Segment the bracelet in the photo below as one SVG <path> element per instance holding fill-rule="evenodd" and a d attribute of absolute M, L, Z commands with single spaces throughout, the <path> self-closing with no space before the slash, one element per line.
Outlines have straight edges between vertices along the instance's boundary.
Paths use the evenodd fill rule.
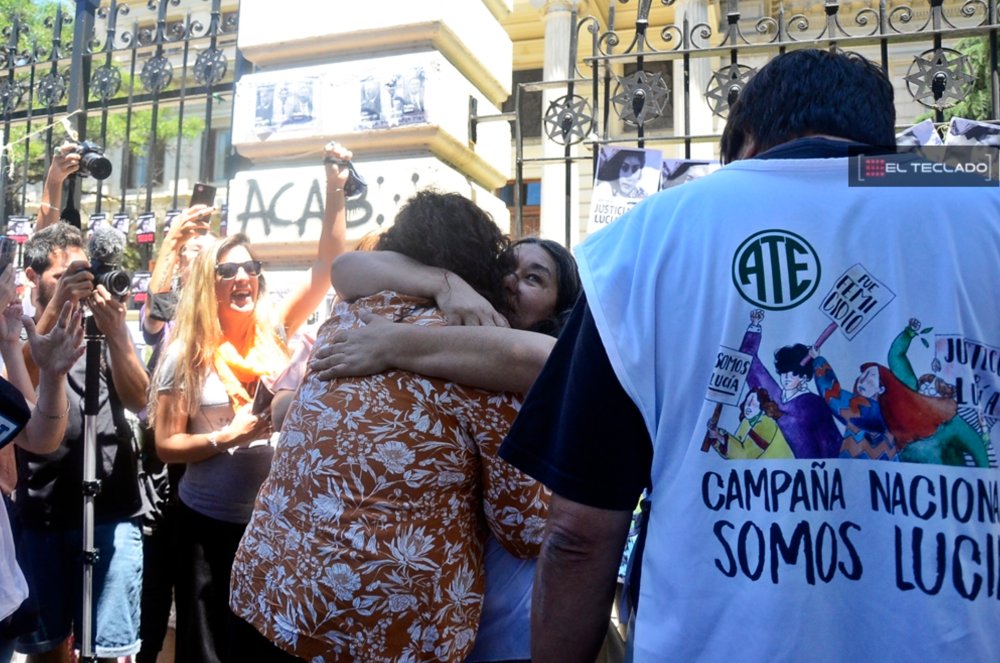
<path fill-rule="evenodd" d="M 328 191 L 335 192 L 343 192 L 344 190 L 343 188 L 339 187 L 335 188 L 328 188 Z"/>
<path fill-rule="evenodd" d="M 207 439 L 211 447 L 215 450 L 220 450 L 219 445 L 218 437 L 219 431 L 212 431 L 207 435 Z"/>
<path fill-rule="evenodd" d="M 43 417 L 48 420 L 61 420 L 67 416 L 70 408 L 68 403 L 66 409 L 62 414 L 54 415 L 43 412 L 40 408 L 36 407 L 35 409 L 35 413 L 39 414 Z"/>

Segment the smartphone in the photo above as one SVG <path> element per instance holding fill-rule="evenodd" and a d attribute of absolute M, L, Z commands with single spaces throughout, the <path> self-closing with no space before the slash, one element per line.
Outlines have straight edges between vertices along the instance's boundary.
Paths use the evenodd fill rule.
<path fill-rule="evenodd" d="M 251 407 L 251 412 L 258 416 L 270 416 L 270 405 L 274 396 L 273 392 L 264 385 L 264 383 L 259 381 L 256 390 L 254 398 Z"/>
<path fill-rule="evenodd" d="M 2 236 L 4 237 L 0 237 L 0 272 L 13 263 L 16 257 L 18 249 L 18 245 L 16 241 L 8 237 Z"/>
<path fill-rule="evenodd" d="M 195 205 L 202 204 L 210 206 L 214 206 L 216 191 L 216 187 L 212 185 L 203 183 L 195 183 L 189 203 L 189 207 Z"/>

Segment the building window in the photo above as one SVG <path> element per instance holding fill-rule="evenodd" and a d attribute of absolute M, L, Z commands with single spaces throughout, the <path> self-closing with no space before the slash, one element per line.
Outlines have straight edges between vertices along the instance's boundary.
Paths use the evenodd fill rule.
<path fill-rule="evenodd" d="M 522 91 L 520 108 L 515 108 L 515 96 L 514 92 L 502 105 L 502 112 L 517 112 L 521 124 L 522 138 L 541 138 L 542 96 L 542 91 Z M 530 69 L 526 70 L 514 71 L 512 79 L 513 85 L 512 90 L 516 90 L 518 84 L 536 83 L 543 80 L 543 69 Z M 513 120 L 511 126 L 512 136 L 516 135 Z"/>
<path fill-rule="evenodd" d="M 521 183 L 522 227 L 521 237 L 534 236 L 539 234 L 540 228 L 541 184 L 540 180 L 526 180 Z M 510 181 L 495 193 L 503 201 L 511 213 L 511 233 L 516 234 L 516 228 L 513 224 L 516 217 L 514 194 L 515 181 Z"/>
<path fill-rule="evenodd" d="M 231 127 L 213 128 L 208 131 L 206 138 L 208 144 L 207 157 L 203 166 L 204 170 L 200 181 L 213 182 L 226 179 L 226 166 L 227 160 L 232 150 L 232 140 Z"/>
<path fill-rule="evenodd" d="M 150 186 L 163 185 L 166 157 L 165 144 L 160 140 L 154 145 L 153 155 L 128 153 L 126 169 L 126 186 L 131 189 Z"/>

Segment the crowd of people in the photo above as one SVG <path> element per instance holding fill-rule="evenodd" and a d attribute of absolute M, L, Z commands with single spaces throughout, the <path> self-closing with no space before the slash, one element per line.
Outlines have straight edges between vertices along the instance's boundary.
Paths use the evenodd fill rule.
<path fill-rule="evenodd" d="M 164 236 L 140 317 L 149 356 L 142 361 L 125 326 L 125 305 L 94 282 L 81 232 L 54 214 L 59 188 L 49 182 L 35 232 L 23 250 L 35 315 L 22 317 L 10 266 L 0 272 L 0 353 L 5 364 L 0 444 L 0 663 L 19 651 L 34 661 L 70 661 L 81 640 L 84 446 L 96 447 L 93 589 L 94 656 L 156 661 L 174 604 L 177 662 L 280 661 L 594 661 L 607 637 L 612 600 L 618 595 L 629 661 L 1000 660 L 998 468 L 990 451 L 992 365 L 965 356 L 1000 347 L 1000 315 L 989 303 L 1000 258 L 1000 197 L 996 188 L 855 187 L 847 184 L 850 161 L 892 152 L 895 118 L 892 88 L 882 71 L 854 54 L 806 49 L 777 56 L 740 91 L 721 140 L 722 170 L 651 196 L 577 248 L 577 259 L 561 244 L 540 238 L 509 239 L 472 200 L 427 189 L 406 200 L 389 228 L 347 252 L 345 185 L 352 153 L 336 142 L 326 145 L 326 204 L 314 261 L 297 289 L 276 301 L 267 295 L 262 261 L 245 235 L 212 235 L 210 205 L 185 209 Z M 642 170 L 642 151 L 621 150 L 603 179 L 623 181 Z M 338 299 L 314 337 L 301 329 L 333 285 Z M 104 341 L 98 358 L 82 354 L 84 308 Z M 74 172 L 74 153 L 59 150 L 49 173 L 59 183 Z M 841 387 L 830 366 L 860 366 L 853 392 Z M 637 530 L 625 588 L 617 580 L 627 537 Z M 979 416 L 961 396 L 961 381 L 975 374 Z M 850 325 L 833 315 L 829 301 L 853 307 Z M 759 355 L 766 340 L 774 349 L 774 376 Z M 125 411 L 139 419 L 139 440 Z"/>

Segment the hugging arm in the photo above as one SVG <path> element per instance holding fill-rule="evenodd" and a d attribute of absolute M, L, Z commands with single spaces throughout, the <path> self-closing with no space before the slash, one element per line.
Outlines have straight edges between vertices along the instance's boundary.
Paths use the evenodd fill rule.
<path fill-rule="evenodd" d="M 338 331 L 329 343 L 317 347 L 309 366 L 322 379 L 372 374 L 395 368 L 418 373 L 488 390 L 526 393 L 542 368 L 555 342 L 554 338 L 542 334 L 501 327 L 425 327 L 402 323 L 393 323 L 372 314 L 364 314 L 366 325 L 360 328 Z"/>
<path fill-rule="evenodd" d="M 395 368 L 410 371 L 490 390 L 526 392 L 541 369 L 554 343 L 553 338 L 537 333 L 509 329 L 505 320 L 489 303 L 458 276 L 445 270 L 424 265 L 401 254 L 387 251 L 350 252 L 337 259 L 331 271 L 333 285 L 344 299 L 353 299 L 387 289 L 435 300 L 450 324 L 463 326 L 429 327 L 391 323 L 371 314 L 363 316 L 366 326 L 356 329 L 339 331 L 328 343 L 317 347 L 309 367 L 322 379 L 372 374 Z"/>

